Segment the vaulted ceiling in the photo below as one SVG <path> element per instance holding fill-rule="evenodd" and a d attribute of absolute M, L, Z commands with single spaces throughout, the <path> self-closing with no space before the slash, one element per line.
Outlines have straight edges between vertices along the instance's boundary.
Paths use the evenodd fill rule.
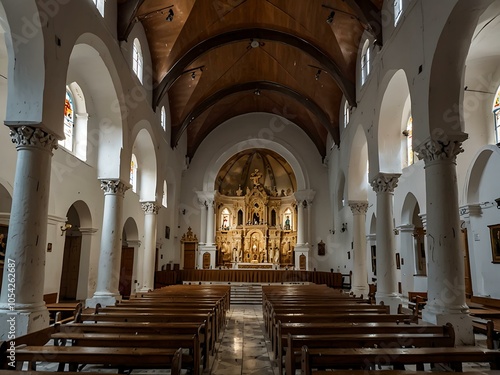
<path fill-rule="evenodd" d="M 154 108 L 168 94 L 172 127 L 172 147 L 177 144 L 182 134 L 187 132 L 188 157 L 192 157 L 205 137 L 220 124 L 232 117 L 251 112 L 263 112 L 279 114 L 302 128 L 316 146 L 320 155 L 325 157 L 327 134 L 331 134 L 336 144 L 340 144 L 339 129 L 339 109 L 344 95 L 352 106 L 356 106 L 355 89 L 356 62 L 362 35 L 366 29 L 381 43 L 380 9 L 384 0 L 143 0 L 119 0 L 118 36 L 125 41 L 136 22 L 141 22 L 146 32 L 153 63 L 154 95 Z M 332 16 L 332 22 L 327 22 L 328 16 Z"/>

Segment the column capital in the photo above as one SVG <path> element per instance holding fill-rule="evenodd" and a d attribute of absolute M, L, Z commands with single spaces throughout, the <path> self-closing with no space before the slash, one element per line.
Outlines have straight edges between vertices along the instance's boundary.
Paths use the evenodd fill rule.
<path fill-rule="evenodd" d="M 152 214 L 157 215 L 161 206 L 159 205 L 155 202 L 149 201 L 151 202 L 141 202 L 141 207 L 145 214 Z"/>
<path fill-rule="evenodd" d="M 429 138 L 417 146 L 415 150 L 419 159 L 424 161 L 426 165 L 433 162 L 442 161 L 450 161 L 454 163 L 456 162 L 456 156 L 463 151 L 462 144 L 468 137 L 466 133 L 460 133 L 458 134 L 444 134 L 439 139 Z"/>
<path fill-rule="evenodd" d="M 308 189 L 304 190 L 296 191 L 294 194 L 294 196 L 297 202 L 301 202 L 306 201 L 309 205 L 310 203 L 311 205 L 315 195 L 315 191 L 311 189 Z"/>
<path fill-rule="evenodd" d="M 16 145 L 17 150 L 28 147 L 33 147 L 41 149 L 47 151 L 51 153 L 53 149 L 57 149 L 58 145 L 58 142 L 55 136 L 37 127 L 21 126 L 16 127 L 12 126 L 10 128 L 10 134 L 12 142 Z"/>
<path fill-rule="evenodd" d="M 398 229 L 401 233 L 413 233 L 415 229 L 415 226 L 412 224 L 404 224 L 399 226 Z"/>
<path fill-rule="evenodd" d="M 102 179 L 100 181 L 101 186 L 101 190 L 103 190 L 105 195 L 112 194 L 118 195 L 122 195 L 123 197 L 124 193 L 131 187 L 129 185 L 124 183 L 120 180 Z"/>
<path fill-rule="evenodd" d="M 460 217 L 465 218 L 463 219 L 470 218 L 470 216 L 481 216 L 482 212 L 482 209 L 479 203 L 476 204 L 468 204 L 460 207 L 459 210 Z"/>
<path fill-rule="evenodd" d="M 370 183 L 373 189 L 377 193 L 385 192 L 388 193 L 393 193 L 395 188 L 397 187 L 398 180 L 401 174 L 389 173 L 379 173 Z"/>
<path fill-rule="evenodd" d="M 353 215 L 366 215 L 366 214 L 368 207 L 368 202 L 366 201 L 348 201 L 348 204 L 352 211 Z"/>

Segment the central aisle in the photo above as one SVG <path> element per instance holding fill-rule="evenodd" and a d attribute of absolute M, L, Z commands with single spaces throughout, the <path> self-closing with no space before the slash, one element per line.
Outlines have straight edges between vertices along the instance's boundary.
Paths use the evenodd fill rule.
<path fill-rule="evenodd" d="M 278 371 L 276 362 L 270 359 L 270 341 L 266 339 L 262 314 L 262 305 L 231 305 L 231 309 L 227 314 L 227 325 L 223 332 L 221 342 L 216 345 L 217 352 L 212 365 L 211 375 L 237 375 L 264 374 L 277 375 Z"/>

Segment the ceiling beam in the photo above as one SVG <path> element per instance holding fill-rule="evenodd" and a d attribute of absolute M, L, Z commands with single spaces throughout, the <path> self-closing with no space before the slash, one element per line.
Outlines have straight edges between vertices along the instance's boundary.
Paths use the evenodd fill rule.
<path fill-rule="evenodd" d="M 136 18 L 139 7 L 143 4 L 145 0 L 129 0 L 121 4 L 118 4 L 118 12 L 117 29 L 118 41 L 126 41 L 132 29 L 136 22 L 138 22 Z"/>
<path fill-rule="evenodd" d="M 171 146 L 176 147 L 183 133 L 194 120 L 215 104 L 226 97 L 233 94 L 245 91 L 253 91 L 257 90 L 264 91 L 271 91 L 278 92 L 291 98 L 300 103 L 312 113 L 332 136 L 336 144 L 340 144 L 340 138 L 338 126 L 335 127 L 330 121 L 329 117 L 314 100 L 288 87 L 275 82 L 263 81 L 254 81 L 234 85 L 220 90 L 204 100 L 193 108 L 186 116 L 180 125 L 175 127 L 176 130 L 172 132 Z"/>
<path fill-rule="evenodd" d="M 377 7 L 371 0 L 344 0 L 349 7 L 353 10 L 363 24 L 369 26 L 367 31 L 371 33 L 375 39 L 376 43 L 381 46 L 383 42 L 382 37 L 382 26 L 381 11 Z"/>
<path fill-rule="evenodd" d="M 280 42 L 294 47 L 299 49 L 313 58 L 320 64 L 320 66 L 332 76 L 352 107 L 356 107 L 355 86 L 344 74 L 340 66 L 318 47 L 306 40 L 285 32 L 276 30 L 261 28 L 247 28 L 226 32 L 207 39 L 194 46 L 176 61 L 162 81 L 154 90 L 153 103 L 155 108 L 158 106 L 164 96 L 188 66 L 203 54 L 213 49 L 232 43 L 239 42 L 245 40 L 255 39 Z"/>

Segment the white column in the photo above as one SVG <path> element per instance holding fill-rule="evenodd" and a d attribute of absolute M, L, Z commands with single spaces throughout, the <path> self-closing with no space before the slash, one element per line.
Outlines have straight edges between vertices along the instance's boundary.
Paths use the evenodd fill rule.
<path fill-rule="evenodd" d="M 160 207 L 156 202 L 141 202 L 141 207 L 145 214 L 144 227 L 144 255 L 143 262 L 142 283 L 141 292 L 146 292 L 154 289 L 155 264 L 157 229 L 157 217 Z"/>
<path fill-rule="evenodd" d="M 456 344 L 474 344 L 471 321 L 469 316 L 465 298 L 464 265 L 462 243 L 460 237 L 460 227 L 456 165 L 456 156 L 463 151 L 461 144 L 467 137 L 465 133 L 454 136 L 444 135 L 441 140 L 429 139 L 421 144 L 416 148 L 419 158 L 425 160 L 426 192 L 427 235 L 428 255 L 428 301 L 423 313 L 423 320 L 437 324 L 444 324 L 449 321 L 454 325 L 456 333 Z"/>
<path fill-rule="evenodd" d="M 49 325 L 49 315 L 43 300 L 45 256 L 47 232 L 52 150 L 57 147 L 57 139 L 52 135 L 40 129 L 26 126 L 11 127 L 11 137 L 17 148 L 17 160 L 14 184 L 14 188 L 3 274 L 2 289 L 0 300 L 0 340 L 6 340 L 10 334 L 14 333 L 18 336 L 44 328 Z"/>
<path fill-rule="evenodd" d="M 207 213 L 206 240 L 206 245 L 210 246 L 212 245 L 213 246 L 215 242 L 214 221 L 215 223 L 214 204 L 214 198 L 209 196 L 207 196 L 206 201 L 208 206 L 207 209 Z"/>
<path fill-rule="evenodd" d="M 300 201 L 297 201 L 298 212 L 297 225 L 297 245 L 301 245 L 305 244 L 304 237 L 305 228 L 304 219 L 305 219 L 304 214 L 304 205 L 306 202 L 302 200 L 298 200 Z"/>
<path fill-rule="evenodd" d="M 123 218 L 122 217 L 124 194 L 129 187 L 119 180 L 103 180 L 101 182 L 101 188 L 104 192 L 104 204 L 103 221 L 101 239 L 101 250 L 99 260 L 97 288 L 93 298 L 86 300 L 87 307 L 94 307 L 98 302 L 103 306 L 114 305 L 121 297 L 118 290 L 119 284 L 122 241 Z"/>
<path fill-rule="evenodd" d="M 216 265 L 215 262 L 216 258 L 215 235 L 215 212 L 214 214 L 215 197 L 216 191 L 204 191 L 202 195 L 206 204 L 207 208 L 206 213 L 206 237 L 205 244 L 198 247 L 198 268 L 203 268 L 203 256 L 206 252 L 210 254 L 210 265 L 211 269 L 215 269 Z"/>
<path fill-rule="evenodd" d="M 197 191 L 198 200 L 200 212 L 200 229 L 199 234 L 200 232 L 199 241 L 199 245 L 203 245 L 206 244 L 206 240 L 207 218 L 207 205 L 205 195 L 203 191 Z"/>
<path fill-rule="evenodd" d="M 80 262 L 79 277 L 77 296 L 77 299 L 83 300 L 92 296 L 95 291 L 91 289 L 95 284 L 97 280 L 97 270 L 94 265 L 98 265 L 98 255 L 97 251 L 93 251 L 92 243 L 94 235 L 99 230 L 96 228 L 82 228 L 81 226 L 80 231 L 82 235 L 82 241 L 81 245 L 82 253 Z"/>
<path fill-rule="evenodd" d="M 409 224 L 399 226 L 400 238 L 400 243 L 402 283 L 402 291 L 404 296 L 407 296 L 408 291 L 416 291 L 414 288 L 414 276 L 416 272 L 415 258 L 414 233 L 415 225 Z"/>
<path fill-rule="evenodd" d="M 367 256 L 366 249 L 366 214 L 368 207 L 368 203 L 365 201 L 348 201 L 353 214 L 353 224 L 354 228 L 353 241 L 353 259 L 354 269 L 351 282 L 352 286 L 351 292 L 358 296 L 360 295 L 367 296 L 369 291 L 368 280 L 366 256 Z"/>
<path fill-rule="evenodd" d="M 370 183 L 377 196 L 377 204 L 376 208 L 377 220 L 376 234 L 377 238 L 377 288 L 376 297 L 377 303 L 382 302 L 391 306 L 391 313 L 396 313 L 397 307 L 401 302 L 397 287 L 394 227 L 393 218 L 393 193 L 398 181 L 400 174 L 395 174 L 379 173 L 375 179 Z"/>

